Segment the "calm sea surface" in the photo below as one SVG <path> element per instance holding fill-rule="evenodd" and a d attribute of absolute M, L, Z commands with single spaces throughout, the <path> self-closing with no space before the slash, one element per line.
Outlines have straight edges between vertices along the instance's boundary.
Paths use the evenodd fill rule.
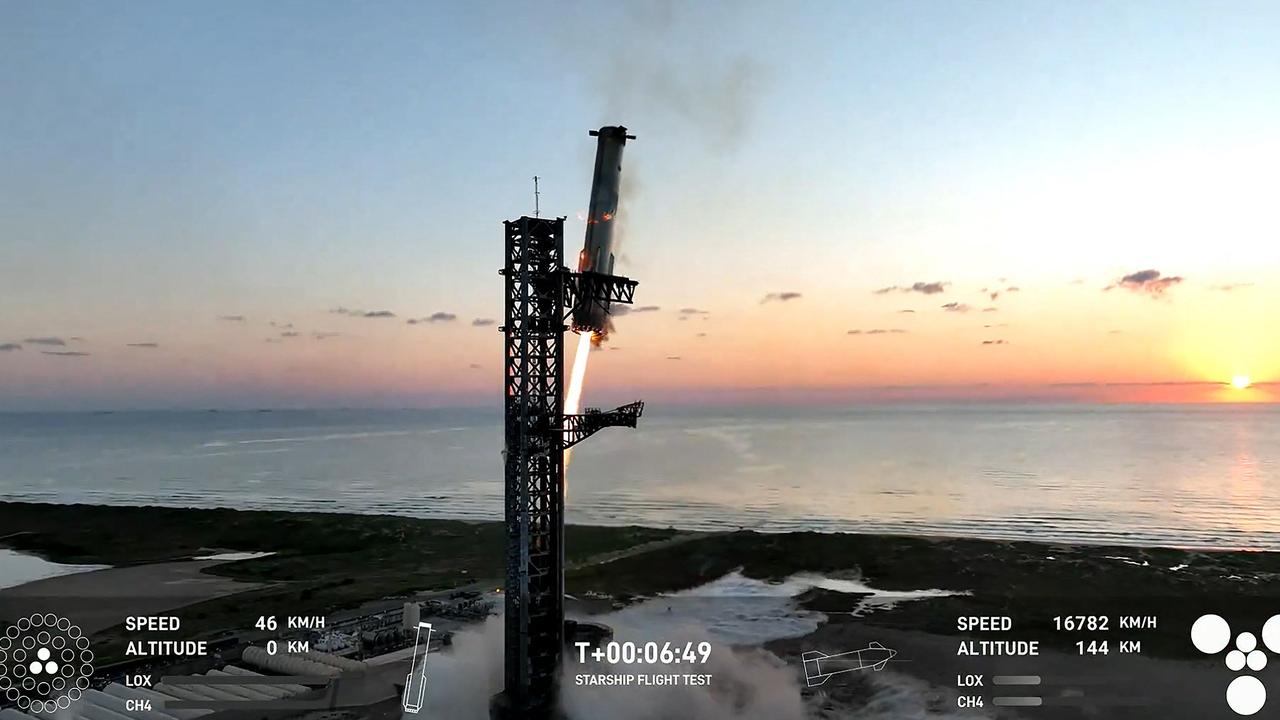
<path fill-rule="evenodd" d="M 727 409 L 674 415 L 651 409 L 638 430 L 607 429 L 576 449 L 569 475 L 570 522 L 670 526 L 683 528 L 895 532 L 1135 544 L 1280 549 L 1280 408 L 1252 406 L 1135 407 L 1117 406 L 899 406 L 834 409 Z M 333 511 L 492 520 L 502 514 L 502 434 L 497 412 L 451 411 L 166 412 L 95 414 L 0 414 L 0 497 L 11 500 Z"/>

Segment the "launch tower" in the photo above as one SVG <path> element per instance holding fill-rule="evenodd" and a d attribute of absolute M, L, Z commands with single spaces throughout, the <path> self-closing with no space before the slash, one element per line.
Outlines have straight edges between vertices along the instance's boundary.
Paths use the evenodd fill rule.
<path fill-rule="evenodd" d="M 493 718 L 538 720 L 554 717 L 564 638 L 564 568 L 565 450 L 606 426 L 635 427 L 644 405 L 639 401 L 607 412 L 591 408 L 578 415 L 564 413 L 564 339 L 569 319 L 594 309 L 632 301 L 637 281 L 589 270 L 572 272 L 564 265 L 563 240 L 564 218 L 523 217 L 505 223 L 505 316 L 502 328 L 505 341 L 505 521 L 506 525 L 505 634 L 505 691 L 493 699 Z"/>

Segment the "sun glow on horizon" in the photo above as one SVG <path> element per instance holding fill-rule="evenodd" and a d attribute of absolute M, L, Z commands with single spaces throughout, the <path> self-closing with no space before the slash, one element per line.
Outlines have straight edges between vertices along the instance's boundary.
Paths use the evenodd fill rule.
<path fill-rule="evenodd" d="M 1251 385 L 1251 379 L 1246 375 L 1237 375 L 1232 378 L 1231 383 L 1232 387 L 1241 390 L 1248 389 Z"/>

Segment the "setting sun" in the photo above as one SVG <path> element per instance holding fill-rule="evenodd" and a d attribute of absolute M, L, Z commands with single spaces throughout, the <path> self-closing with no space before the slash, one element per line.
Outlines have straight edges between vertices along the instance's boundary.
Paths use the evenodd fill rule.
<path fill-rule="evenodd" d="M 1237 389 L 1241 389 L 1242 390 L 1247 388 L 1251 385 L 1251 381 L 1249 377 L 1244 375 L 1235 375 L 1231 381 L 1231 385 Z"/>

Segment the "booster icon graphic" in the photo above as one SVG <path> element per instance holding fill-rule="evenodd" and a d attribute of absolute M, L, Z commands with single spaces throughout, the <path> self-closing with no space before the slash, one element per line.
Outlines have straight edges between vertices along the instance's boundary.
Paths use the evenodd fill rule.
<path fill-rule="evenodd" d="M 426 689 L 426 656 L 429 650 L 429 644 L 432 631 L 432 624 L 419 621 L 417 627 L 415 641 L 411 664 L 406 680 L 403 698 L 403 707 L 406 713 L 416 714 L 423 708 Z"/>

